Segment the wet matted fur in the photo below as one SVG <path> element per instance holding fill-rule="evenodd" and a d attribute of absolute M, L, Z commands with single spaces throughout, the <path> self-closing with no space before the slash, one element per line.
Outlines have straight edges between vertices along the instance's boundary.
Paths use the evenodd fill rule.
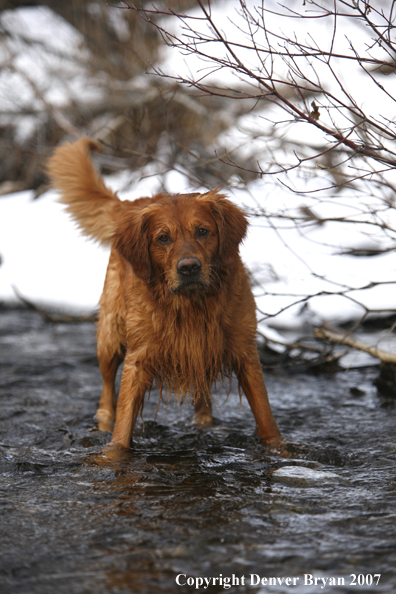
<path fill-rule="evenodd" d="M 76 142 L 59 147 L 49 161 L 48 170 L 53 186 L 61 192 L 61 200 L 86 236 L 112 247 L 104 287 L 101 298 L 97 337 L 99 366 L 103 377 L 103 390 L 96 416 L 100 430 L 111 430 L 115 416 L 112 444 L 129 448 L 134 425 L 147 389 L 155 385 L 162 394 L 174 393 L 180 401 L 190 396 L 194 404 L 196 422 L 203 424 L 211 423 L 211 390 L 213 383 L 235 373 L 240 387 L 246 396 L 256 420 L 258 435 L 269 442 L 279 439 L 280 434 L 272 414 L 263 378 L 255 340 L 256 330 L 255 305 L 247 274 L 239 255 L 239 245 L 245 236 L 248 224 L 244 213 L 216 190 L 202 194 L 161 194 L 132 201 L 122 201 L 106 187 L 92 164 L 89 151 L 100 147 L 87 137 Z M 117 403 L 114 385 L 116 370 L 124 358 L 124 364 L 120 392 Z"/>

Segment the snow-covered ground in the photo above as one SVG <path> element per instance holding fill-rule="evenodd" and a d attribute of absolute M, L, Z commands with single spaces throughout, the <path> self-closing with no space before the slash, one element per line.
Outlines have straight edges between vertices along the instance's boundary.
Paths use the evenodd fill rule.
<path fill-rule="evenodd" d="M 0 300 L 16 300 L 13 286 L 28 299 L 64 308 L 94 309 L 97 305 L 103 284 L 108 256 L 107 250 L 82 238 L 58 202 L 56 192 L 50 191 L 37 200 L 33 200 L 33 192 L 26 191 L 0 198 L 0 251 L 2 262 L 0 269 Z M 360 236 L 351 234 L 351 230 L 334 238 L 330 229 L 316 228 L 305 239 L 297 229 L 273 230 L 264 220 L 252 218 L 248 236 L 241 248 L 242 257 L 253 274 L 257 304 L 260 312 L 274 314 L 281 308 L 298 299 L 323 291 L 338 292 L 341 284 L 358 288 L 372 282 L 385 282 L 395 280 L 395 260 L 392 252 L 373 257 L 355 257 L 335 254 L 334 245 L 351 245 Z M 295 326 L 310 320 L 320 324 L 320 319 L 332 321 L 360 316 L 363 310 L 346 297 L 325 295 L 316 297 L 310 302 L 310 311 L 300 314 L 303 303 L 287 310 L 272 320 L 274 325 Z M 395 299 L 394 284 L 385 284 L 367 291 L 348 293 L 371 308 L 393 308 Z M 241 192 L 231 197 L 238 203 L 248 203 L 246 195 Z M 180 176 L 177 192 L 185 190 L 184 179 Z M 145 183 L 141 182 L 140 196 L 146 194 Z M 131 197 L 129 193 L 122 193 L 121 198 Z M 137 197 L 137 188 L 131 198 Z M 174 184 L 179 176 L 174 175 Z"/>

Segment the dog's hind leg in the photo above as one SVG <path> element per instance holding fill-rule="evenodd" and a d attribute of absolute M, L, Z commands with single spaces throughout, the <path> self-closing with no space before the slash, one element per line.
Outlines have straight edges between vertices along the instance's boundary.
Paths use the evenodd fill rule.
<path fill-rule="evenodd" d="M 201 426 L 206 426 L 211 424 L 212 420 L 212 416 L 211 397 L 210 393 L 206 394 L 201 392 L 200 394 L 196 395 L 194 401 L 194 407 L 195 411 L 194 418 L 195 423 Z"/>

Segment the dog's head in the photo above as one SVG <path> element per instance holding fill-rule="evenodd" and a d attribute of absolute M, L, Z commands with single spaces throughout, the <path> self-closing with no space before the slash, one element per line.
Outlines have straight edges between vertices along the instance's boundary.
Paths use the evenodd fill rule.
<path fill-rule="evenodd" d="M 215 192 L 209 192 L 205 194 L 165 195 L 155 196 L 150 204 L 144 208 L 132 207 L 120 222 L 114 236 L 114 245 L 121 255 L 129 261 L 136 275 L 142 279 L 164 283 L 174 293 L 188 292 L 194 290 L 200 290 L 210 287 L 219 273 L 219 269 L 230 267 L 237 256 L 239 244 L 245 236 L 248 224 L 245 216 L 240 209 L 222 195 Z"/>

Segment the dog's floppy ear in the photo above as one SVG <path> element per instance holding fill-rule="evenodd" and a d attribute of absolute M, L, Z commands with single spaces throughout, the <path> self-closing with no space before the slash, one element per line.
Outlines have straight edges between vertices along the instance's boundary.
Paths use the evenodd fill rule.
<path fill-rule="evenodd" d="M 131 265 L 135 274 L 140 278 L 147 281 L 151 275 L 151 262 L 149 252 L 149 247 L 147 234 L 148 226 L 148 215 L 142 209 L 134 208 L 125 214 L 119 222 L 113 237 L 113 244 L 118 251 Z"/>
<path fill-rule="evenodd" d="M 210 192 L 201 196 L 198 200 L 208 201 L 212 215 L 217 223 L 219 238 L 219 254 L 222 261 L 226 264 L 232 262 L 238 252 L 239 245 L 246 235 L 248 224 L 246 216 L 240 208 L 227 199 L 223 195 L 216 192 Z"/>

